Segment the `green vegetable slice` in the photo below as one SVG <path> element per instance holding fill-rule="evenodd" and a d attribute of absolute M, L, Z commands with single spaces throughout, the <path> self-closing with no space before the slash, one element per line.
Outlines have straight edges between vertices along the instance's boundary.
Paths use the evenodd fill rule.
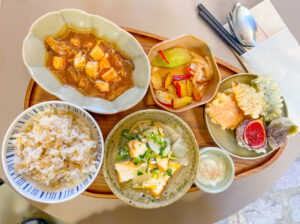
<path fill-rule="evenodd" d="M 166 59 L 168 60 L 169 64 L 164 60 L 160 54 L 157 54 L 152 61 L 152 65 L 155 66 L 169 68 L 174 68 L 185 64 L 191 61 L 191 56 L 188 51 L 187 49 L 178 47 L 176 47 L 174 48 L 168 49 L 163 51 L 163 53 Z"/>

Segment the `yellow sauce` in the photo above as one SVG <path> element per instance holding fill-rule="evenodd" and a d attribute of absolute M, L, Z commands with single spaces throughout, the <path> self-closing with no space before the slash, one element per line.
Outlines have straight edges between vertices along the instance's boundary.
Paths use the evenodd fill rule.
<path fill-rule="evenodd" d="M 199 166 L 197 174 L 197 178 L 202 184 L 207 186 L 212 187 L 216 186 L 220 184 L 225 180 L 227 171 L 227 167 L 225 162 L 223 158 L 222 157 L 210 152 L 206 152 L 200 156 Z"/>

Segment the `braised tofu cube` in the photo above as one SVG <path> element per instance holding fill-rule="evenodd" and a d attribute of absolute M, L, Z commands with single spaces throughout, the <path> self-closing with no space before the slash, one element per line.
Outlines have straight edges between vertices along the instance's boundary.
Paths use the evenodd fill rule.
<path fill-rule="evenodd" d="M 52 57 L 52 61 L 51 63 L 54 69 L 59 70 L 61 70 L 65 68 L 66 62 L 65 64 L 65 59 L 62 57 L 58 56 L 54 56 Z"/>
<path fill-rule="evenodd" d="M 105 70 L 109 69 L 111 66 L 109 60 L 105 57 L 103 58 L 102 59 L 99 63 L 99 72 L 103 72 Z"/>
<path fill-rule="evenodd" d="M 103 58 L 105 54 L 105 53 L 101 47 L 97 45 L 92 49 L 91 53 L 90 51 L 90 56 L 95 60 L 99 60 Z"/>
<path fill-rule="evenodd" d="M 105 81 L 109 81 L 107 82 L 115 80 L 118 76 L 118 75 L 115 70 L 114 68 L 110 68 L 109 70 L 102 75 L 102 79 Z"/>
<path fill-rule="evenodd" d="M 168 175 L 166 175 L 166 173 L 159 170 L 159 171 L 154 172 L 155 174 L 154 176 L 143 182 L 143 187 L 149 190 L 151 195 L 157 198 L 158 197 L 162 194 L 167 185 L 167 183 L 171 177 Z"/>
<path fill-rule="evenodd" d="M 130 154 L 132 158 L 139 158 L 139 156 L 144 154 L 147 150 L 147 148 L 146 143 L 138 141 L 139 140 L 132 140 L 127 143 L 127 144 L 130 151 Z"/>
<path fill-rule="evenodd" d="M 74 61 L 74 65 L 75 69 L 84 69 L 86 64 L 86 57 L 83 55 L 82 54 L 80 51 L 79 53 L 75 55 Z"/>
<path fill-rule="evenodd" d="M 90 62 L 87 62 L 85 69 L 85 73 L 91 78 L 94 80 L 96 80 L 98 77 L 98 62 L 92 61 L 88 61 Z"/>
<path fill-rule="evenodd" d="M 121 162 L 115 163 L 115 169 L 117 173 L 118 179 L 120 183 L 126 182 L 132 179 L 136 176 L 137 171 L 137 167 L 135 166 L 133 161 L 125 161 Z"/>
<path fill-rule="evenodd" d="M 157 165 L 159 169 L 166 172 L 168 168 L 169 158 L 156 158 Z"/>
<path fill-rule="evenodd" d="M 80 40 L 73 38 L 71 40 L 70 38 L 70 43 L 75 46 L 78 47 L 80 44 Z"/>
<path fill-rule="evenodd" d="M 108 92 L 109 90 L 109 83 L 100 81 L 96 81 L 95 84 L 97 88 L 98 88 L 100 92 Z"/>

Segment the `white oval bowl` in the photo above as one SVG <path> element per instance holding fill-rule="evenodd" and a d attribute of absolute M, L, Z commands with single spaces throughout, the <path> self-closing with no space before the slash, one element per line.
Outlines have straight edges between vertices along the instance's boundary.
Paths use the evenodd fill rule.
<path fill-rule="evenodd" d="M 31 200 L 44 203 L 57 203 L 69 200 L 79 195 L 88 188 L 95 178 L 100 170 L 102 164 L 104 152 L 104 145 L 102 133 L 97 123 L 91 115 L 80 107 L 70 103 L 59 101 L 48 101 L 46 102 L 40 103 L 33 106 L 22 112 L 11 124 L 6 133 L 2 146 L 2 164 L 6 175 L 9 181 L 16 191 L 25 197 Z M 14 162 L 14 147 L 12 143 L 14 139 L 13 135 L 25 129 L 31 121 L 34 116 L 42 112 L 46 108 L 57 108 L 72 112 L 77 117 L 83 119 L 90 130 L 93 138 L 97 143 L 97 161 L 99 162 L 95 173 L 88 176 L 78 184 L 73 186 L 70 188 L 61 188 L 57 189 L 44 187 L 37 185 L 37 183 L 29 178 L 29 177 L 17 174 L 14 170 L 15 165 Z"/>
<path fill-rule="evenodd" d="M 33 24 L 23 42 L 23 47 L 22 52 L 25 65 L 34 81 L 45 90 L 62 100 L 73 103 L 95 113 L 104 114 L 112 114 L 127 110 L 136 105 L 146 94 L 150 81 L 150 64 L 148 58 L 139 42 L 129 33 L 110 21 L 100 16 L 90 14 L 80 10 L 74 9 L 63 9 L 65 10 L 51 12 L 44 15 L 37 19 Z M 135 68 L 133 74 L 134 87 L 128 90 L 111 102 L 101 98 L 85 96 L 74 88 L 64 86 L 59 81 L 45 66 L 46 49 L 44 45 L 44 41 L 47 36 L 55 36 L 62 28 L 65 24 L 70 24 L 77 28 L 81 28 L 86 31 L 93 30 L 97 36 L 101 37 L 103 36 L 109 40 L 118 44 L 121 51 L 125 52 L 130 57 L 134 63 Z"/>

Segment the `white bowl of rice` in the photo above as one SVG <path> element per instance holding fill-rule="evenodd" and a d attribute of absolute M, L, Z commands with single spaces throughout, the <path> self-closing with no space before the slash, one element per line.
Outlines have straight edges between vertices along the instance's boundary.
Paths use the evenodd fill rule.
<path fill-rule="evenodd" d="M 50 101 L 38 104 L 29 108 L 20 114 L 11 124 L 5 136 L 2 147 L 2 162 L 4 170 L 11 185 L 21 194 L 25 197 L 32 200 L 45 203 L 55 203 L 67 201 L 81 194 L 93 181 L 97 175 L 102 165 L 104 150 L 104 144 L 101 131 L 97 123 L 90 114 L 81 108 L 73 104 L 60 101 Z"/>

